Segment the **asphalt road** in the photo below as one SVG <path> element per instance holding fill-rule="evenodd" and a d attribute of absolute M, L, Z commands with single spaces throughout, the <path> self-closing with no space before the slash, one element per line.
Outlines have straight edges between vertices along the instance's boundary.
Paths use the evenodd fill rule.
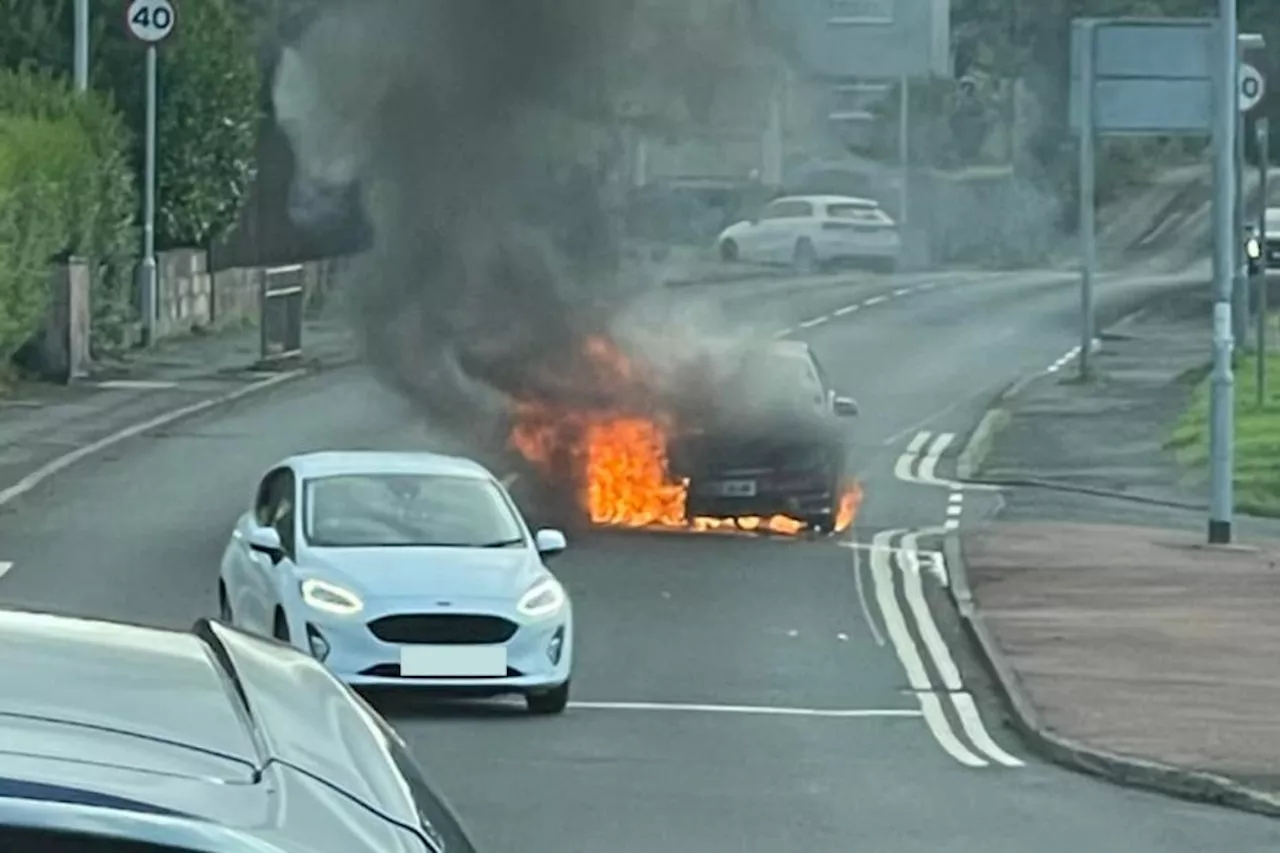
<path fill-rule="evenodd" d="M 852 429 L 867 498 L 849 543 L 652 534 L 596 534 L 577 541 L 555 566 L 575 596 L 580 627 L 574 708 L 558 719 L 531 719 L 516 704 L 488 703 L 396 709 L 392 719 L 446 791 L 486 853 L 766 852 L 847 850 L 1015 853 L 1273 851 L 1280 835 L 1273 821 L 1114 787 L 1034 761 L 969 694 L 969 663 L 937 607 L 929 531 L 981 508 L 982 492 L 955 498 L 945 479 L 962 436 L 993 391 L 1021 374 L 1053 365 L 1075 344 L 1073 288 L 1060 280 L 1042 284 L 1012 276 L 942 285 L 921 276 L 758 302 L 747 313 L 782 330 L 857 304 L 863 306 L 802 329 L 838 385 L 859 399 L 864 414 Z M 321 376 L 119 447 L 56 478 L 0 512 L 0 560 L 14 565 L 0 580 L 2 602 L 181 627 L 214 610 L 217 561 L 229 530 L 267 466 L 288 453 L 334 447 L 420 447 L 428 439 L 408 408 L 355 369 Z M 1104 313 L 1131 307 L 1134 288 L 1100 287 Z"/>

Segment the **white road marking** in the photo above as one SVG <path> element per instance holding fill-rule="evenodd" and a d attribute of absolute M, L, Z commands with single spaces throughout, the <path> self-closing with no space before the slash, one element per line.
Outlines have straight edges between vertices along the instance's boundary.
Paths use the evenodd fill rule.
<path fill-rule="evenodd" d="M 949 517 L 959 517 L 963 511 L 963 506 L 956 504 L 951 504 L 946 509 L 946 515 Z"/>
<path fill-rule="evenodd" d="M 936 469 L 943 453 L 955 439 L 955 433 L 944 433 L 934 436 L 930 431 L 920 431 L 915 436 L 906 449 L 896 460 L 894 472 L 896 478 L 905 482 L 949 488 L 953 490 L 998 491 L 999 487 L 994 485 L 969 483 L 941 478 L 936 475 Z M 921 448 L 933 439 L 927 451 L 921 456 Z M 918 469 L 913 473 L 913 467 L 918 459 Z"/>
<path fill-rule="evenodd" d="M 955 435 L 951 433 L 943 433 L 935 437 L 924 457 L 921 461 L 918 470 L 919 481 L 936 484 L 940 482 L 936 476 L 936 469 L 942 455 L 955 439 Z"/>
<path fill-rule="evenodd" d="M 833 315 L 839 317 L 846 316 L 860 310 L 861 306 L 857 304 L 853 304 L 842 307 L 833 312 Z"/>
<path fill-rule="evenodd" d="M 946 689 L 950 691 L 961 691 L 964 686 L 948 647 L 936 625 L 925 597 L 919 566 L 919 560 L 915 551 L 899 551 L 899 567 L 902 571 L 905 597 L 927 651 L 932 659 Z"/>
<path fill-rule="evenodd" d="M 952 695 L 952 699 L 965 732 L 979 749 L 998 763 L 1008 767 L 1020 767 L 1025 766 L 1024 762 L 1005 751 L 991 738 L 982 721 L 981 716 L 971 695 L 963 691 Z"/>
<path fill-rule="evenodd" d="M 958 669 L 925 599 L 920 570 L 920 551 L 915 547 L 918 537 L 927 531 L 888 530 L 875 533 L 870 546 L 854 545 L 855 553 L 861 546 L 871 552 L 871 563 L 877 590 L 877 600 L 890 636 L 909 683 L 921 702 L 921 712 L 931 733 L 945 751 L 963 765 L 976 768 L 989 766 L 992 761 L 1007 767 L 1023 766 L 1022 762 L 999 747 L 987 732 L 970 694 L 966 691 Z M 910 615 L 945 688 L 941 694 L 935 689 L 908 625 L 907 618 L 898 602 L 894 576 L 901 573 Z M 945 710 L 948 697 L 956 710 L 956 717 L 976 752 L 963 742 L 952 725 Z M 936 562 L 946 564 L 939 553 L 926 552 Z M 904 547 L 892 548 L 893 539 L 900 535 Z"/>
<path fill-rule="evenodd" d="M 922 660 L 911 637 L 905 618 L 897 600 L 888 544 L 898 531 L 889 530 L 876 533 L 873 538 L 870 560 L 876 590 L 877 602 L 885 621 L 887 631 L 907 675 L 911 689 L 918 691 L 930 691 L 932 687 Z"/>
<path fill-rule="evenodd" d="M 944 522 L 944 529 L 947 531 L 952 531 L 958 529 L 959 525 L 959 519 L 949 519 Z"/>
<path fill-rule="evenodd" d="M 0 506 L 5 505 L 32 490 L 49 478 L 83 459 L 131 438 L 224 404 L 230 403 L 266 388 L 292 380 L 308 373 L 307 369 L 301 368 L 279 374 L 245 386 L 232 392 L 169 411 L 143 422 L 132 425 L 54 459 L 24 477 L 16 483 L 0 491 Z"/>
<path fill-rule="evenodd" d="M 1079 356 L 1081 351 L 1081 346 L 1077 345 L 1060 357 L 1047 368 L 1044 372 L 1050 374 L 1058 372 L 1064 368 Z M 1095 338 L 1091 341 L 1090 352 L 1095 352 L 1101 349 L 1101 339 Z"/>
<path fill-rule="evenodd" d="M 818 325 L 821 325 L 829 320 L 829 316 L 822 316 L 804 321 L 799 324 L 799 328 L 804 329 L 812 328 Z"/>
<path fill-rule="evenodd" d="M 2 578 L 13 568 L 14 564 L 12 561 L 0 561 L 0 578 Z"/>
<path fill-rule="evenodd" d="M 931 732 L 945 751 L 962 764 L 974 768 L 988 767 L 988 762 L 972 752 L 958 739 L 951 727 L 939 697 L 930 691 L 918 694 L 924 718 Z"/>
<path fill-rule="evenodd" d="M 151 390 L 170 389 L 178 387 L 178 382 L 151 380 L 111 380 L 94 383 L 94 387 L 113 390 L 117 389 L 124 390 Z"/>
<path fill-rule="evenodd" d="M 913 438 L 908 447 L 906 452 L 913 455 L 918 454 L 921 449 L 928 440 L 930 435 L 930 432 L 920 432 Z"/>
<path fill-rule="evenodd" d="M 923 712 L 912 709 L 821 709 L 790 707 L 636 702 L 569 702 L 568 707 L 574 709 L 597 710 L 650 711 L 665 711 L 751 715 L 794 716 L 840 718 L 920 718 Z"/>
<path fill-rule="evenodd" d="M 873 616 L 865 593 L 860 556 L 860 550 L 856 541 L 845 541 L 840 544 L 852 547 L 853 557 L 853 564 L 856 592 L 859 600 L 859 604 L 874 641 L 880 647 L 884 647 L 885 639 L 879 630 Z"/>
<path fill-rule="evenodd" d="M 945 586 L 949 586 L 949 579 L 942 553 L 937 551 L 923 551 L 918 548 L 918 541 L 921 536 L 941 536 L 946 532 L 944 527 L 925 528 L 909 531 L 902 536 L 900 552 L 913 554 L 927 558 L 930 564 L 929 571 Z"/>
<path fill-rule="evenodd" d="M 910 686 L 917 694 L 927 726 L 943 749 L 959 762 L 971 767 L 985 767 L 988 763 L 963 745 L 953 732 L 940 701 L 933 691 L 933 687 L 898 602 L 887 545 L 899 531 L 889 530 L 874 534 L 871 561 L 877 593 L 877 600 L 898 657 L 906 672 Z"/>
<path fill-rule="evenodd" d="M 791 334 L 794 330 L 790 328 L 780 330 L 774 333 L 772 337 L 776 339 L 784 338 Z"/>
<path fill-rule="evenodd" d="M 893 291 L 893 296 L 897 297 L 909 294 L 913 292 L 913 288 L 907 287 L 902 287 L 904 288 L 899 288 Z"/>
<path fill-rule="evenodd" d="M 873 306 L 888 301 L 889 297 L 884 295 L 879 295 L 865 300 L 862 304 L 865 306 Z"/>

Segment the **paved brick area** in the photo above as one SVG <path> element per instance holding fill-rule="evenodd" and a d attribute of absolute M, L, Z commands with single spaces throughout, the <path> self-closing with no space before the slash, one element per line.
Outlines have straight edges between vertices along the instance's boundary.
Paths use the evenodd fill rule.
<path fill-rule="evenodd" d="M 1203 546 L 1203 536 L 1168 529 L 1050 522 L 995 522 L 965 534 L 965 559 L 976 604 L 1046 728 L 1090 746 L 1119 754 L 1148 758 L 1179 767 L 1221 774 L 1280 790 L 1280 546 L 1279 542 L 1227 549 Z"/>

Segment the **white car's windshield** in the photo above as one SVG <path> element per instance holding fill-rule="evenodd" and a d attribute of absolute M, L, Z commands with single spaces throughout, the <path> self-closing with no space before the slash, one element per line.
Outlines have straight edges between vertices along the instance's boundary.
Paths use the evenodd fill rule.
<path fill-rule="evenodd" d="M 483 480 L 448 476 L 408 474 L 363 474 L 313 478 L 304 485 L 304 533 L 309 544 L 316 547 L 507 547 L 524 543 L 523 531 L 511 507 L 494 483 Z"/>

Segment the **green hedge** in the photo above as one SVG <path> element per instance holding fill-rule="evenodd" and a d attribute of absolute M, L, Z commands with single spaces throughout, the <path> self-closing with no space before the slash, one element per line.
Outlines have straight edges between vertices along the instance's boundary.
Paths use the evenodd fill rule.
<path fill-rule="evenodd" d="M 77 123 L 68 119 L 54 120 L 0 115 L 0 363 L 7 363 L 16 352 L 36 335 L 47 313 L 50 290 L 48 284 L 52 259 L 68 249 L 68 236 L 72 230 L 74 185 L 92 158 L 89 141 Z"/>
<path fill-rule="evenodd" d="M 66 205 L 65 230 L 58 235 L 68 253 L 81 256 L 89 263 L 91 272 L 94 344 L 96 349 L 112 349 L 127 343 L 127 328 L 134 315 L 132 279 L 139 237 L 133 220 L 141 202 L 130 160 L 132 137 L 110 99 L 96 92 L 84 97 L 74 92 L 63 78 L 44 73 L 24 71 L 13 73 L 0 71 L 0 116 L 26 118 L 78 129 L 86 149 L 78 159 L 53 167 L 76 191 L 64 198 Z"/>

